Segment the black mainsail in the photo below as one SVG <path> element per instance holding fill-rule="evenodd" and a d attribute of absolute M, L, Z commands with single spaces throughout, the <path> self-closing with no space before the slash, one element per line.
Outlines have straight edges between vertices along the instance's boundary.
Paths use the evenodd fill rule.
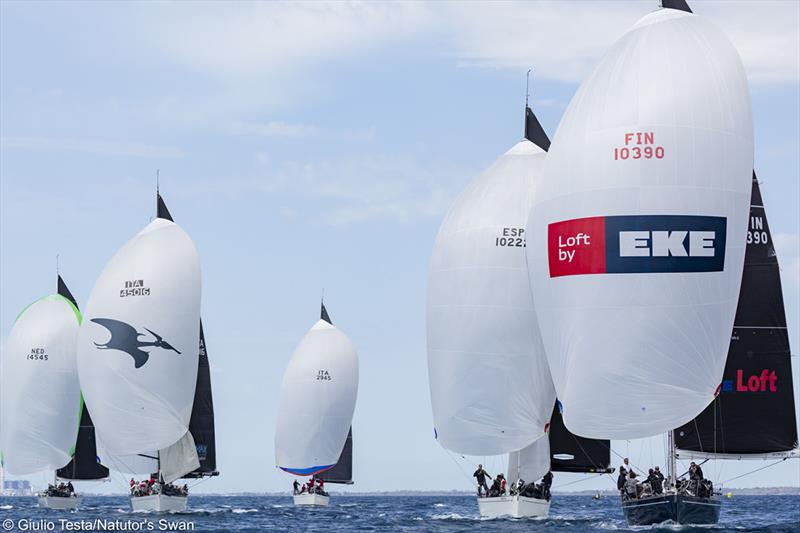
<path fill-rule="evenodd" d="M 109 469 L 101 464 L 97 455 L 95 431 L 88 409 L 81 396 L 81 411 L 78 434 L 70 463 L 56 471 L 56 476 L 63 479 L 78 480 L 95 480 L 109 477 Z M 78 309 L 76 300 L 60 275 L 57 275 L 57 293 L 67 299 Z"/>
<path fill-rule="evenodd" d="M 214 411 L 209 362 L 203 328 L 202 319 L 200 323 L 198 370 L 193 406 L 189 426 L 189 430 L 194 440 L 200 467 L 182 477 L 184 478 L 199 478 L 220 475 L 216 468 L 216 457 Z M 157 191 L 157 218 L 174 221 L 161 195 Z"/>
<path fill-rule="evenodd" d="M 757 179 L 753 172 L 750 215 L 743 277 L 727 361 L 719 394 L 709 406 L 693 420 L 674 431 L 678 457 L 757 458 L 798 456 L 798 444 L 789 341 L 780 277 L 780 271 Z"/>
<path fill-rule="evenodd" d="M 348 432 L 347 438 L 341 453 L 337 462 L 333 467 L 314 476 L 317 479 L 321 479 L 328 483 L 349 484 L 353 484 L 352 459 L 352 426 Z M 332 324 L 330 317 L 323 303 L 321 303 L 321 309 L 320 318 L 326 322 Z"/>
<path fill-rule="evenodd" d="M 584 438 L 573 434 L 564 425 L 559 406 L 560 402 L 556 401 L 551 418 L 549 432 L 551 463 L 551 471 L 562 472 L 593 473 L 610 472 L 614 470 L 610 468 L 610 440 L 605 440 Z M 544 129 L 533 111 L 526 103 L 525 110 L 525 138 L 544 150 L 548 152 L 551 142 Z"/>
<path fill-rule="evenodd" d="M 549 433 L 551 462 L 551 470 L 555 472 L 594 473 L 611 473 L 610 441 L 580 437 L 570 432 L 565 426 L 557 402 L 550 423 Z"/>

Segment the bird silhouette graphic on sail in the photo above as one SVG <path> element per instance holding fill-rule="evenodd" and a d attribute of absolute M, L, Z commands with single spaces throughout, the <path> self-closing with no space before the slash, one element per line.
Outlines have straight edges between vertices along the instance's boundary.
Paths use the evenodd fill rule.
<path fill-rule="evenodd" d="M 122 351 L 130 355 L 134 360 L 137 369 L 143 366 L 149 360 L 149 352 L 142 350 L 142 348 L 149 347 L 155 347 L 174 351 L 178 354 L 182 353 L 168 343 L 159 335 L 148 328 L 143 328 L 155 338 L 155 341 L 142 342 L 138 339 L 145 333 L 140 333 L 132 326 L 124 322 L 113 319 L 105 318 L 95 318 L 90 320 L 104 327 L 112 334 L 110 340 L 104 344 L 94 343 L 98 349 L 114 349 Z"/>

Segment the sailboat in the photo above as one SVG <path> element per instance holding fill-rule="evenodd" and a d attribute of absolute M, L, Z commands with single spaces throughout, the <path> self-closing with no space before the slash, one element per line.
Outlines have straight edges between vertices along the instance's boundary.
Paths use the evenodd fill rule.
<path fill-rule="evenodd" d="M 567 429 L 588 438 L 635 439 L 666 433 L 689 422 L 709 405 L 719 392 L 737 304 L 744 260 L 753 157 L 753 132 L 747 81 L 738 53 L 724 35 L 678 0 L 664 0 L 663 8 L 645 16 L 615 43 L 575 94 L 561 122 L 543 169 L 543 187 L 528 221 L 528 264 L 540 330 Z M 709 523 L 719 514 L 718 500 L 699 501 L 709 510 L 700 517 L 684 511 L 695 502 L 668 483 L 664 498 L 670 500 L 670 520 Z M 621 503 L 630 523 L 639 525 L 632 508 L 648 503 L 634 497 Z"/>
<path fill-rule="evenodd" d="M 82 317 L 75 300 L 62 278 L 57 275 L 57 293 L 44 297 L 25 308 L 16 319 L 3 354 L 2 423 L 2 468 L 13 474 L 25 474 L 54 469 L 54 486 L 58 479 L 77 480 L 101 479 L 108 476 L 108 469 L 99 463 L 96 453 L 91 419 L 82 399 L 78 378 L 76 358 L 76 342 Z M 74 492 L 68 494 L 49 489 L 38 496 L 38 506 L 55 509 L 71 509 L 80 506 L 80 497 Z"/>
<path fill-rule="evenodd" d="M 512 454 L 509 476 L 522 475 L 532 482 L 544 476 L 550 468 L 547 431 L 555 399 L 555 392 L 544 355 L 529 288 L 525 260 L 526 233 L 524 226 L 538 183 L 540 170 L 550 142 L 526 101 L 526 137 L 498 159 L 489 169 L 470 183 L 450 208 L 439 230 L 434 247 L 429 273 L 427 308 L 427 334 L 428 364 L 435 437 L 445 449 L 461 454 L 480 456 Z M 478 505 L 481 516 L 492 517 L 547 516 L 550 503 L 547 498 L 530 498 L 519 495 L 482 495 L 479 490 Z"/>
<path fill-rule="evenodd" d="M 283 377 L 279 400 L 275 439 L 276 466 L 291 475 L 336 483 L 352 484 L 352 420 L 356 402 L 358 385 L 358 360 L 355 348 L 346 335 L 333 325 L 323 302 L 320 317 L 300 342 L 290 360 Z M 315 489 L 294 490 L 293 499 L 295 506 L 327 506 L 331 497 L 316 485 Z"/>
<path fill-rule="evenodd" d="M 158 217 L 118 251 L 105 267 L 91 293 L 78 339 L 78 370 L 86 401 L 91 408 L 99 439 L 112 466 L 116 468 L 130 457 L 139 461 L 133 471 L 146 467 L 152 473 L 156 488 L 145 493 L 132 493 L 131 502 L 133 510 L 181 511 L 186 508 L 188 495 L 172 487 L 173 482 L 192 473 L 203 474 L 195 438 L 190 430 L 196 401 L 198 380 L 205 343 L 201 336 L 200 319 L 201 280 L 199 258 L 192 240 L 169 216 L 157 192 Z M 210 404 L 210 385 L 207 390 L 206 409 Z M 207 438 L 208 431 L 197 434 Z"/>

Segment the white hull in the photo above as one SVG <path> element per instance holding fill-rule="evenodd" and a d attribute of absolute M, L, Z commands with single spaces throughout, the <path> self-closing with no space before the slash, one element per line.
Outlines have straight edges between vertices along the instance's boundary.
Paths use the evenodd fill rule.
<path fill-rule="evenodd" d="M 77 496 L 71 497 L 45 496 L 38 496 L 38 503 L 39 507 L 62 510 L 73 509 L 77 508 L 81 502 L 81 498 Z"/>
<path fill-rule="evenodd" d="M 169 496 L 161 494 L 156 495 L 131 497 L 131 504 L 133 511 L 175 512 L 181 512 L 186 510 L 188 497 L 186 496 Z"/>
<path fill-rule="evenodd" d="M 549 512 L 550 502 L 546 500 L 532 498 L 519 496 L 500 496 L 502 497 L 478 498 L 479 513 L 483 517 L 495 518 L 502 517 L 520 518 L 529 517 L 546 517 Z"/>
<path fill-rule="evenodd" d="M 327 507 L 329 503 L 330 497 L 314 493 L 310 494 L 297 494 L 293 496 L 295 506 L 312 506 Z"/>

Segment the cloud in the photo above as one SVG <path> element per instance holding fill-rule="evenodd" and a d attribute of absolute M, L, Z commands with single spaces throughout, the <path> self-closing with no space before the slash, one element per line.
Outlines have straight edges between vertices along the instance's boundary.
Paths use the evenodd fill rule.
<path fill-rule="evenodd" d="M 0 139 L 0 146 L 4 149 L 22 149 L 46 151 L 76 152 L 105 155 L 152 158 L 171 158 L 184 156 L 184 151 L 175 147 L 151 145 L 138 143 L 77 139 L 16 136 L 5 136 Z"/>
<path fill-rule="evenodd" d="M 439 24 L 449 21 L 449 47 L 465 66 L 522 70 L 533 67 L 536 77 L 576 84 L 585 78 L 602 55 L 638 18 L 656 9 L 657 3 L 653 1 L 615 3 L 594 1 L 552 2 L 469 2 L 440 5 Z M 790 82 L 797 83 L 800 79 L 800 3 L 781 1 L 737 2 L 691 2 L 694 12 L 711 20 L 729 36 L 741 55 L 751 83 L 766 84 Z"/>
<path fill-rule="evenodd" d="M 313 125 L 279 121 L 257 122 L 239 122 L 230 123 L 229 132 L 235 135 L 245 135 L 292 138 L 321 138 L 354 141 L 370 141 L 375 139 L 376 131 L 374 127 L 363 130 L 331 130 Z"/>
<path fill-rule="evenodd" d="M 195 180 L 186 184 L 186 188 L 197 194 L 222 194 L 239 195 L 256 193 L 267 194 L 281 202 L 290 198 L 293 208 L 279 207 L 279 215 L 289 218 L 307 215 L 319 223 L 327 225 L 344 225 L 377 219 L 412 222 L 420 218 L 440 216 L 449 206 L 469 178 L 476 175 L 480 169 L 460 167 L 446 161 L 422 161 L 413 156 L 362 155 L 310 160 L 291 160 L 274 162 L 263 154 L 256 154 L 259 163 L 257 174 L 249 177 L 217 176 Z"/>

